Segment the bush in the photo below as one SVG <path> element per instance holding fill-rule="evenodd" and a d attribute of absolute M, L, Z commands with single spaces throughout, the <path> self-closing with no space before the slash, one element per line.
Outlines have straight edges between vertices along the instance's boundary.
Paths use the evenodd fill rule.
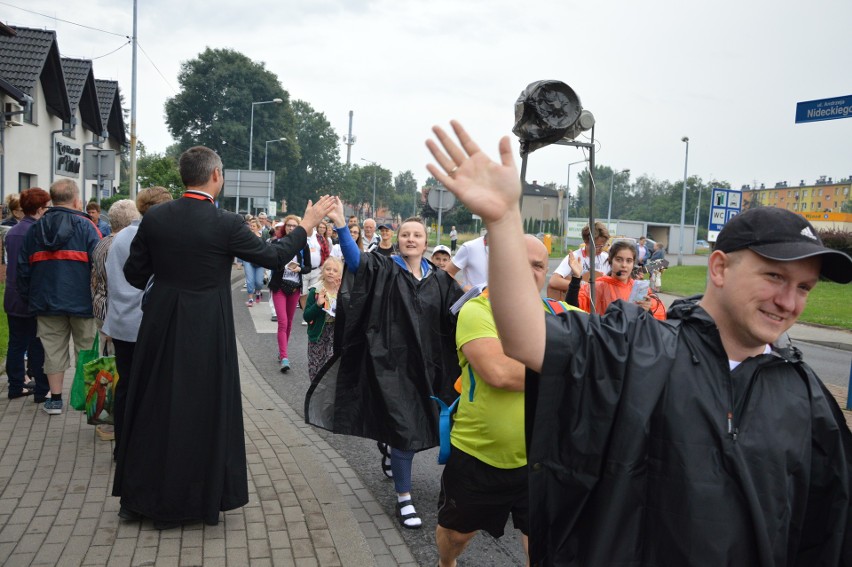
<path fill-rule="evenodd" d="M 826 247 L 844 252 L 847 254 L 852 255 L 852 232 L 848 231 L 833 229 L 828 229 L 826 230 L 819 230 L 818 233 L 823 243 Z"/>

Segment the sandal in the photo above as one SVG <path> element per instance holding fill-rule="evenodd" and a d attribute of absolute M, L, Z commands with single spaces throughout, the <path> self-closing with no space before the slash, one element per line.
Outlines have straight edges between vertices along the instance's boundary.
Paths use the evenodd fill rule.
<path fill-rule="evenodd" d="M 27 396 L 34 394 L 34 387 L 24 386 L 20 392 L 14 393 L 8 393 L 8 399 L 15 399 Z"/>
<path fill-rule="evenodd" d="M 377 442 L 377 446 L 381 454 L 382 454 L 381 467 L 383 473 L 387 478 L 392 479 L 393 475 L 390 463 L 390 454 L 389 449 L 387 444 L 381 442 Z"/>
<path fill-rule="evenodd" d="M 397 513 L 400 524 L 407 529 L 420 529 L 422 526 L 422 522 L 416 512 L 411 499 L 409 499 L 397 503 Z"/>

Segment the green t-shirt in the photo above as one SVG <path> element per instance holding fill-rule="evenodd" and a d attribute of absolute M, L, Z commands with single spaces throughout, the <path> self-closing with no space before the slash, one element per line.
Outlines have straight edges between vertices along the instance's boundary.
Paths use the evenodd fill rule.
<path fill-rule="evenodd" d="M 462 352 L 462 347 L 468 342 L 482 338 L 499 338 L 493 316 L 489 299 L 483 295 L 467 301 L 459 312 L 456 330 L 456 345 L 462 374 L 461 378 L 462 390 L 451 433 L 451 442 L 455 447 L 496 468 L 507 469 L 519 468 L 526 465 L 524 399 L 524 392 L 510 391 L 492 387 L 477 375 Z M 547 313 L 559 312 L 559 307 L 554 304 L 553 309 L 543 302 L 543 307 Z M 562 302 L 558 302 L 563 310 L 578 310 Z"/>
<path fill-rule="evenodd" d="M 451 442 L 455 447 L 496 468 L 511 469 L 526 465 L 524 422 L 524 393 L 494 388 L 481 379 L 472 369 L 462 351 L 462 346 L 471 341 L 482 338 L 492 338 L 499 339 L 489 300 L 481 296 L 466 302 L 459 313 L 456 330 L 456 343 L 461 370 L 462 392 L 451 433 Z"/>

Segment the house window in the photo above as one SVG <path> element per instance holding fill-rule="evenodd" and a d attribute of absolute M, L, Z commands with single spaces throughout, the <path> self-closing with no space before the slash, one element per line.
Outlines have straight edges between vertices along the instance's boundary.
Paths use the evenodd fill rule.
<path fill-rule="evenodd" d="M 804 191 L 803 189 L 803 195 L 801 195 L 805 198 L 809 196 L 809 190 L 805 189 Z"/>
<path fill-rule="evenodd" d="M 794 203 L 793 205 L 793 209 L 794 211 L 798 211 L 798 203 Z"/>
<path fill-rule="evenodd" d="M 19 173 L 19 184 L 18 192 L 37 186 L 37 176 L 33 174 Z"/>
<path fill-rule="evenodd" d="M 845 187 L 844 190 L 844 195 L 848 195 L 849 193 L 849 187 Z"/>
<path fill-rule="evenodd" d="M 806 203 L 802 203 L 802 211 L 807 211 L 808 207 L 808 204 Z"/>

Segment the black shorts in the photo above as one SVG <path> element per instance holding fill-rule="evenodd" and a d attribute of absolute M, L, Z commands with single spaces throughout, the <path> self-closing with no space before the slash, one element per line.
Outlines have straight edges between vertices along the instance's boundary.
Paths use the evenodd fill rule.
<path fill-rule="evenodd" d="M 462 533 L 484 530 L 496 538 L 502 537 L 510 512 L 516 529 L 527 535 L 529 523 L 528 482 L 528 466 L 514 469 L 502 469 L 491 466 L 452 446 L 450 456 L 442 474 L 440 494 L 438 504 L 438 525 Z"/>

